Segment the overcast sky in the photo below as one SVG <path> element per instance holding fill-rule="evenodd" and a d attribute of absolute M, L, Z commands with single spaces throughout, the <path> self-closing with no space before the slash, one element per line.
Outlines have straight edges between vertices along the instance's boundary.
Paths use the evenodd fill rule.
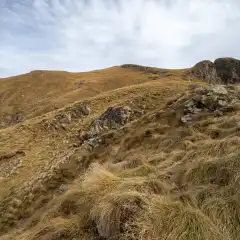
<path fill-rule="evenodd" d="M 84 71 L 109 67 L 126 63 L 130 63 L 168 68 L 182 68 L 191 66 L 201 60 L 206 59 L 212 60 L 219 57 L 230 56 L 240 59 L 240 0 L 235 0 L 0 0 L 0 78 L 27 72 L 38 69 L 77 71 Z"/>

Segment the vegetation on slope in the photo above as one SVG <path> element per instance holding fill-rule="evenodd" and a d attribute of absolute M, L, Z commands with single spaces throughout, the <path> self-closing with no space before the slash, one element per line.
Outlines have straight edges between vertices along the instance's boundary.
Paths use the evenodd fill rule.
<path fill-rule="evenodd" d="M 206 84 L 198 81 L 198 85 L 192 85 L 184 71 L 169 71 L 170 76 L 152 80 L 152 71 L 125 65 L 121 71 L 126 71 L 130 75 L 139 75 L 146 80 L 139 84 L 126 86 L 99 94 L 55 111 L 37 117 L 0 131 L 1 154 L 0 161 L 0 168 L 2 172 L 16 163 L 21 163 L 4 175 L 0 180 L 0 210 L 2 214 L 0 221 L 0 229 L 1 239 L 52 239 L 124 239 L 207 240 L 231 240 L 240 239 L 240 213 L 239 188 L 240 156 L 239 147 L 240 141 L 239 86 L 235 85 L 213 88 L 205 88 Z M 120 110 L 128 105 L 127 118 L 120 114 L 127 114 Z M 89 112 L 81 112 L 85 106 L 89 107 Z M 134 114 L 143 111 L 143 115 Z M 127 121 L 119 121 L 119 117 Z M 80 112 L 84 114 L 75 115 Z"/>

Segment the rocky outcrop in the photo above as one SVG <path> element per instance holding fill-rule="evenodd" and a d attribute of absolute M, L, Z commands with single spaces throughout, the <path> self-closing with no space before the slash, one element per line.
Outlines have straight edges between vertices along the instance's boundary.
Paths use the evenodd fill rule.
<path fill-rule="evenodd" d="M 202 61 L 197 64 L 192 68 L 190 72 L 190 76 L 193 77 L 191 76 L 197 77 L 211 84 L 231 84 L 240 83 L 240 61 L 236 59 L 230 58 L 219 58 L 214 61 L 214 63 L 208 60 Z"/>
<path fill-rule="evenodd" d="M 117 130 L 119 129 L 129 122 L 132 121 L 134 117 L 139 117 L 144 115 L 145 113 L 144 111 L 140 111 L 131 109 L 129 106 L 111 106 L 101 115 L 92 122 L 87 131 L 82 133 L 80 136 L 80 144 L 87 143 L 91 148 L 95 148 L 101 144 L 103 140 L 102 135 L 103 133 L 113 129 Z"/>
<path fill-rule="evenodd" d="M 77 103 L 72 106 L 64 109 L 65 110 L 59 110 L 52 118 L 44 119 L 41 121 L 41 125 L 46 129 L 54 131 L 56 130 L 56 131 L 60 129 L 66 129 L 67 126 L 73 123 L 77 120 L 85 116 L 86 116 L 90 115 L 91 111 L 91 110 L 90 106 L 86 103 Z"/>
<path fill-rule="evenodd" d="M 224 84 L 231 84 L 240 83 L 240 60 L 239 60 L 232 58 L 218 58 L 220 59 L 216 59 L 214 63 L 217 73 L 218 77 L 221 79 Z"/>
<path fill-rule="evenodd" d="M 191 72 L 192 75 L 201 79 L 209 83 L 213 84 L 220 83 L 221 81 L 218 77 L 216 69 L 214 63 L 210 62 L 212 61 L 205 60 L 198 63 L 194 66 Z"/>
<path fill-rule="evenodd" d="M 116 106 L 112 107 L 109 107 L 99 118 L 95 119 L 91 126 L 90 127 L 90 132 L 93 134 L 97 134 L 101 133 L 104 129 L 116 129 L 125 124 L 128 122 L 131 116 L 132 112 L 131 108 L 127 106 L 122 107 Z"/>
<path fill-rule="evenodd" d="M 186 123 L 203 116 L 211 115 L 218 116 L 222 116 L 225 112 L 232 111 L 236 109 L 239 109 L 240 105 L 240 100 L 239 89 L 235 88 L 228 87 L 221 85 L 215 85 L 207 88 L 202 86 L 197 85 L 193 85 L 189 90 L 174 103 L 175 108 L 184 108 L 183 112 L 183 116 L 181 118 L 181 122 Z"/>

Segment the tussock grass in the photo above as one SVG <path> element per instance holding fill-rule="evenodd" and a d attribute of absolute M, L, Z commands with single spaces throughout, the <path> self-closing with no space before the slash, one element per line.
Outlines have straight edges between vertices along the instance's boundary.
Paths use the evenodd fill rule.
<path fill-rule="evenodd" d="M 143 206 L 146 202 L 144 195 L 136 191 L 123 191 L 125 192 L 118 191 L 114 191 L 104 196 L 100 201 L 95 204 L 91 210 L 90 215 L 91 219 L 96 223 L 99 235 L 107 239 L 112 239 L 117 238 L 124 233 L 132 231 L 131 227 L 132 228 L 134 223 L 134 219 L 138 213 L 142 210 Z"/>
<path fill-rule="evenodd" d="M 142 217 L 138 219 L 138 224 L 140 231 L 140 235 L 138 239 L 146 239 L 179 240 L 207 240 L 211 239 L 216 240 L 223 240 L 227 239 L 214 223 L 205 215 L 199 210 L 185 205 L 180 202 L 174 202 L 164 197 L 154 197 L 149 204 L 148 207 Z"/>
<path fill-rule="evenodd" d="M 149 202 L 149 194 L 155 194 L 153 193 L 163 194 L 167 193 L 171 187 L 156 179 L 145 177 L 121 177 L 121 171 L 117 174 L 110 172 L 97 164 L 93 164 L 86 174 L 81 184 L 78 195 L 80 200 L 73 202 L 69 200 L 73 198 L 68 195 L 69 202 L 64 202 L 68 209 L 70 204 L 76 210 L 76 203 L 81 204 L 81 206 L 78 211 L 83 208 L 88 213 L 89 219 L 93 226 L 96 226 L 99 235 L 107 239 L 112 239 L 125 238 L 126 233 L 129 238 L 135 236 L 134 228 L 136 228 L 135 219 Z M 62 210 L 63 203 L 59 206 Z M 59 215 L 59 210 L 57 210 L 57 211 Z"/>
<path fill-rule="evenodd" d="M 228 154 L 229 152 L 233 152 L 239 149 L 236 147 L 239 146 L 240 142 L 240 138 L 237 136 L 236 136 L 228 138 L 227 136 L 226 138 L 214 141 L 209 141 L 209 143 L 205 145 L 206 150 L 205 150 L 207 155 L 216 156 L 221 156 L 224 154 Z"/>
<path fill-rule="evenodd" d="M 184 240 L 232 240 L 239 239 L 240 229 L 239 195 L 238 191 L 240 166 L 238 145 L 239 141 L 238 137 L 227 136 L 222 139 L 212 139 L 205 133 L 191 127 L 187 130 L 181 129 L 182 138 L 174 137 L 174 131 L 167 127 L 163 133 L 167 141 L 171 140 L 170 135 L 174 144 L 156 143 L 159 147 L 151 150 L 151 154 L 144 156 L 145 149 L 141 147 L 128 151 L 128 146 L 124 141 L 117 146 L 116 156 L 121 156 L 121 161 L 115 161 L 113 153 L 107 155 L 93 154 L 90 162 L 96 162 L 104 156 L 110 158 L 105 164 L 93 163 L 84 174 L 68 187 L 68 191 L 58 197 L 52 199 L 44 209 L 43 213 L 28 221 L 22 234 L 13 236 L 17 239 L 71 239 L 75 237 L 82 239 L 92 239 L 139 240 L 143 239 Z M 15 208 L 21 206 L 20 200 L 11 202 Z M 139 143 L 144 134 L 137 134 Z M 196 139 L 194 143 L 197 147 L 193 147 L 192 139 Z"/>
<path fill-rule="evenodd" d="M 190 182 L 197 185 L 202 185 L 211 183 L 223 186 L 229 185 L 231 181 L 234 181 L 240 169 L 240 157 L 239 152 L 231 154 L 229 156 L 221 158 L 210 159 L 204 161 L 203 159 L 197 162 L 192 163 L 192 166 L 190 166 L 185 175 L 185 177 L 184 181 L 186 182 Z"/>
<path fill-rule="evenodd" d="M 239 238 L 240 230 L 240 208 L 239 195 L 235 195 L 227 198 L 221 197 L 223 198 L 211 198 L 205 201 L 201 208 L 204 213 L 218 226 L 221 231 L 227 233 L 230 239 L 237 239 Z"/>
<path fill-rule="evenodd" d="M 25 239 L 33 240 L 36 239 L 46 239 L 50 240 L 63 239 L 70 239 L 75 237 L 76 236 L 81 236 L 82 234 L 81 229 L 79 224 L 79 220 L 77 217 L 69 219 L 59 217 L 51 219 L 48 223 L 49 224 L 41 224 L 36 226 L 34 232 L 31 232 L 25 236 Z"/>

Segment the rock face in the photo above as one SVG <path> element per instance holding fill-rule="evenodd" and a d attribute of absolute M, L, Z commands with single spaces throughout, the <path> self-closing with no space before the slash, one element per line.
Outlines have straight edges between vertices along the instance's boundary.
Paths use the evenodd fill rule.
<path fill-rule="evenodd" d="M 209 83 L 216 84 L 216 83 L 220 83 L 221 81 L 218 77 L 216 69 L 214 63 L 210 62 L 212 61 L 205 60 L 198 63 L 193 67 L 192 72 L 193 75 L 200 78 Z"/>
<path fill-rule="evenodd" d="M 190 74 L 196 77 L 198 77 L 207 82 L 213 84 L 231 84 L 240 83 L 240 61 L 236 59 L 230 58 L 219 58 L 214 61 L 214 63 L 210 61 L 207 60 L 200 62 L 193 67 Z"/>
<path fill-rule="evenodd" d="M 236 59 L 232 58 L 218 58 L 220 59 L 216 59 L 214 63 L 217 73 L 217 74 L 224 84 L 227 84 L 232 83 L 232 84 L 236 83 L 240 83 L 240 61 Z"/>

